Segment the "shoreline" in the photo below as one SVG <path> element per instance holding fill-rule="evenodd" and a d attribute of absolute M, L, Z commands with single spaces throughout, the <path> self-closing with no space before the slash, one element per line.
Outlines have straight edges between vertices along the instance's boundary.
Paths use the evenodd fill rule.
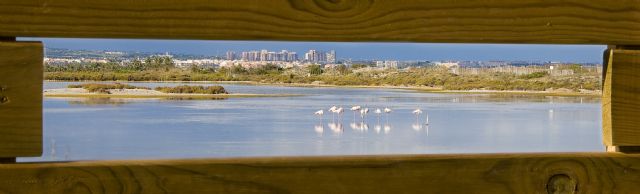
<path fill-rule="evenodd" d="M 145 89 L 115 89 L 109 90 L 110 94 L 90 92 L 81 88 L 63 88 L 61 89 L 48 89 L 43 91 L 43 96 L 47 98 L 119 98 L 164 98 L 187 99 L 212 99 L 235 98 L 265 97 L 288 97 L 305 96 L 300 94 L 249 94 L 245 93 L 223 94 L 200 94 L 178 93 L 163 93 L 158 91 Z"/>
<path fill-rule="evenodd" d="M 567 89 L 560 91 L 536 91 L 514 90 L 446 90 L 437 87 L 415 86 L 396 86 L 386 85 L 380 86 L 358 85 L 342 85 L 320 84 L 296 83 L 265 83 L 253 81 L 75 81 L 53 80 L 45 80 L 45 82 L 94 82 L 98 83 L 102 82 L 113 83 L 111 82 L 128 83 L 198 83 L 205 84 L 203 83 L 220 84 L 238 84 L 262 86 L 300 87 L 314 87 L 337 88 L 359 88 L 382 89 L 397 89 L 408 90 L 416 92 L 429 93 L 456 94 L 505 94 L 528 95 L 566 96 L 584 96 L 599 97 L 603 94 L 597 91 L 585 92 L 572 92 Z M 287 95 L 295 96 L 295 94 L 284 94 Z M 252 95 L 251 93 L 246 95 Z"/>
<path fill-rule="evenodd" d="M 293 94 L 156 94 L 152 95 L 120 94 L 103 94 L 90 93 L 86 94 L 45 94 L 44 97 L 49 98 L 166 98 L 189 99 L 202 99 L 225 98 L 243 98 L 266 97 L 294 97 L 303 96 L 305 95 Z"/>

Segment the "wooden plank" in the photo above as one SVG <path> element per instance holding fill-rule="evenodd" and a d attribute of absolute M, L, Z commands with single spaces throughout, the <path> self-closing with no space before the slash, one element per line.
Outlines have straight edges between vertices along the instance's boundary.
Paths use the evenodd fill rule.
<path fill-rule="evenodd" d="M 16 41 L 16 37 L 4 37 L 0 36 L 0 41 Z"/>
<path fill-rule="evenodd" d="M 640 146 L 606 146 L 606 151 L 609 152 L 613 152 L 630 153 L 640 153 Z"/>
<path fill-rule="evenodd" d="M 42 152 L 42 106 L 43 68 L 43 47 L 41 43 L 37 42 L 0 42 L 0 158 L 7 157 L 40 156 Z"/>
<path fill-rule="evenodd" d="M 640 146 L 640 54 L 640 50 L 634 50 L 622 49 L 614 47 L 609 49 L 607 52 L 609 56 L 607 57 L 603 88 L 602 108 L 603 118 L 603 135 L 605 146 Z M 611 150 L 620 150 L 618 149 L 608 149 Z"/>
<path fill-rule="evenodd" d="M 3 164 L 14 163 L 16 162 L 16 158 L 14 157 L 12 158 L 0 158 L 0 164 L 5 163 Z"/>
<path fill-rule="evenodd" d="M 636 193 L 640 187 L 637 183 L 640 178 L 640 155 L 611 153 L 583 153 L 579 154 L 507 154 L 471 155 L 380 156 L 342 157 L 213 159 L 197 160 L 121 161 L 75 162 L 63 163 L 0 164 L 0 191 L 7 193 L 549 193 Z"/>
<path fill-rule="evenodd" d="M 17 1 L 0 1 L 0 36 L 37 37 L 151 38 L 174 39 L 264 40 L 325 41 L 399 41 L 422 42 L 515 43 L 611 44 L 624 45 L 640 45 L 640 0 L 605 1 L 601 0 L 565 0 L 561 1 L 527 0 L 406 0 L 400 1 L 366 0 L 339 1 L 319 0 L 180 0 L 156 0 L 134 1 L 96 0 L 89 1 L 63 0 L 21 0 Z"/>

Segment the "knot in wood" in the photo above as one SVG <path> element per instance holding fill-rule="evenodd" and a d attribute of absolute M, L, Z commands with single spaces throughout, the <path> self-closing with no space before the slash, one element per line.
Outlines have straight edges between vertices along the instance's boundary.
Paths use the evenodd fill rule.
<path fill-rule="evenodd" d="M 565 174 L 555 174 L 549 178 L 547 185 L 547 193 L 550 194 L 572 194 L 576 193 L 577 189 L 577 181 Z"/>
<path fill-rule="evenodd" d="M 9 102 L 9 98 L 6 96 L 0 96 L 0 104 L 4 104 Z"/>

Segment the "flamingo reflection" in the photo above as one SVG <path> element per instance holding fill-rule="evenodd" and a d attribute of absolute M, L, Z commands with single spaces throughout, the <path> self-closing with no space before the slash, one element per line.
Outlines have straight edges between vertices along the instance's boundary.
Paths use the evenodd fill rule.
<path fill-rule="evenodd" d="M 321 123 L 320 125 L 316 125 L 314 126 L 314 130 L 318 135 L 322 135 L 324 131 L 324 127 Z"/>
<path fill-rule="evenodd" d="M 342 123 L 335 123 L 331 122 L 333 123 L 328 123 L 328 125 L 331 131 L 335 134 L 341 134 L 343 131 L 343 127 Z"/>
<path fill-rule="evenodd" d="M 423 129 L 423 125 L 419 123 L 415 123 L 411 125 L 412 129 L 416 131 L 421 131 Z"/>
<path fill-rule="evenodd" d="M 383 127 L 385 135 L 386 134 L 388 134 L 391 130 L 391 126 L 389 124 L 385 124 Z"/>
<path fill-rule="evenodd" d="M 369 125 L 364 122 L 359 122 L 361 123 L 350 123 L 350 126 L 352 130 L 360 131 L 361 132 L 368 131 L 369 127 Z"/>

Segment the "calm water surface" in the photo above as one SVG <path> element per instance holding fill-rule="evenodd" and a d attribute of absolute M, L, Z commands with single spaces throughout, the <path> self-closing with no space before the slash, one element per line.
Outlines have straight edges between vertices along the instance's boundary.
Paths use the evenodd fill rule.
<path fill-rule="evenodd" d="M 301 97 L 237 98 L 218 100 L 111 99 L 44 98 L 44 156 L 37 158 L 19 158 L 23 161 L 188 158 L 273 156 L 406 154 L 447 153 L 542 152 L 565 152 L 604 151 L 601 142 L 601 120 L 599 98 L 587 97 L 556 97 L 513 95 L 464 94 L 434 94 L 392 89 L 311 88 L 222 84 L 230 93 L 268 93 L 305 94 Z M 347 109 L 356 104 L 373 108 L 364 120 Z M 346 110 L 341 118 L 325 111 L 333 105 L 344 106 Z M 177 83 L 130 83 L 134 85 L 151 87 L 181 85 Z M 392 114 L 377 116 L 372 110 L 379 107 L 389 107 L 393 109 Z M 66 87 L 71 82 L 46 82 L 45 89 Z M 411 112 L 420 107 L 425 113 L 416 118 Z M 325 109 L 324 117 L 313 116 L 318 109 Z M 430 125 L 424 125 L 428 114 Z"/>

